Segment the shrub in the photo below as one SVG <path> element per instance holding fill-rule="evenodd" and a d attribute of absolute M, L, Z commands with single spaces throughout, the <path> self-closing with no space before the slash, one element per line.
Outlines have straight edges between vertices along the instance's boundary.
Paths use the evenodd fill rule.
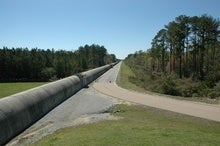
<path fill-rule="evenodd" d="M 198 91 L 198 95 L 201 97 L 207 97 L 208 92 L 208 88 L 206 84 L 204 82 L 200 82 L 196 87 L 197 91 Z"/>
<path fill-rule="evenodd" d="M 198 87 L 195 85 L 187 85 L 189 86 L 181 87 L 181 96 L 188 97 L 192 97 L 198 95 Z"/>
<path fill-rule="evenodd" d="M 48 67 L 43 69 L 42 68 L 41 75 L 41 79 L 44 81 L 48 81 L 53 77 L 54 77 L 56 72 L 54 68 L 50 67 Z"/>
<path fill-rule="evenodd" d="M 162 90 L 164 94 L 174 95 L 177 96 L 181 94 L 179 92 L 176 88 L 176 86 L 174 82 L 171 78 L 167 77 L 169 78 L 166 78 L 163 82 L 162 86 Z"/>
<path fill-rule="evenodd" d="M 192 93 L 193 94 L 191 90 L 188 88 L 186 89 L 182 89 L 182 92 L 181 93 L 183 97 L 192 97 Z"/>
<path fill-rule="evenodd" d="M 215 74 L 216 81 L 219 81 L 220 79 L 220 71 L 216 71 Z"/>
<path fill-rule="evenodd" d="M 212 99 L 213 99 L 219 96 L 219 93 L 215 91 L 212 91 L 208 93 L 208 97 Z"/>
<path fill-rule="evenodd" d="M 216 82 L 216 77 L 215 76 L 210 74 L 210 75 L 207 76 L 205 80 L 206 87 L 207 86 L 210 88 L 212 88 L 217 85 L 215 84 Z"/>
<path fill-rule="evenodd" d="M 215 98 L 220 97 L 220 82 L 219 82 L 217 83 L 216 84 L 216 85 L 209 94 L 208 96 L 211 98 Z"/>

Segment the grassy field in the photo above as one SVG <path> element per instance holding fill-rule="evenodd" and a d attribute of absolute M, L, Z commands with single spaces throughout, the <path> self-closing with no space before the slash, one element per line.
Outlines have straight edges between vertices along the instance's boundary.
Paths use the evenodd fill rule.
<path fill-rule="evenodd" d="M 25 82 L 21 83 L 0 83 L 0 98 L 2 98 L 16 93 L 27 90 L 28 89 L 29 89 L 45 84 L 45 82 Z"/>
<path fill-rule="evenodd" d="M 220 141 L 220 123 L 210 121 L 198 118 L 183 115 L 171 112 L 144 106 L 139 106 L 117 105 L 111 111 L 114 116 L 124 117 L 120 120 L 114 121 L 104 121 L 96 123 L 71 127 L 59 130 L 53 134 L 46 137 L 32 145 L 38 145 L 47 146 L 51 145 L 80 146 L 104 146 L 102 145 L 109 146 L 123 146 L 158 145 L 158 146 L 165 145 L 163 146 L 178 145 L 178 146 L 185 145 L 191 146 L 200 145 L 204 145 L 209 146 L 219 145 Z"/>

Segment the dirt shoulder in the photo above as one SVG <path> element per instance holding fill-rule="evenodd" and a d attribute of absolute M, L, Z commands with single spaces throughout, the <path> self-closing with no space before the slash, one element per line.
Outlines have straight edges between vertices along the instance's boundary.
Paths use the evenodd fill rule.
<path fill-rule="evenodd" d="M 149 106 L 157 108 L 171 111 L 179 113 L 193 116 L 211 120 L 220 122 L 220 105 L 214 105 L 197 102 L 186 101 L 182 100 L 173 99 L 161 96 L 145 94 L 132 91 L 120 87 L 115 83 L 97 83 L 97 82 L 93 84 L 93 88 L 98 91 L 102 93 L 116 98 L 135 103 Z"/>

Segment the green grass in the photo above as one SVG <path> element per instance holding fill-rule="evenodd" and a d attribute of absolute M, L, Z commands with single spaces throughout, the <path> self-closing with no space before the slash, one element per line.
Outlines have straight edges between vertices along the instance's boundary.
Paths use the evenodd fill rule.
<path fill-rule="evenodd" d="M 157 145 L 159 146 L 164 145 L 164 146 L 177 145 L 179 146 L 184 145 L 190 146 L 201 145 L 209 146 L 219 145 L 220 141 L 220 123 L 175 113 L 144 106 L 139 106 L 117 105 L 113 111 L 120 111 L 118 112 L 112 113 L 113 115 L 123 117 L 121 120 L 113 121 L 104 121 L 96 123 L 65 128 L 57 131 L 53 134 L 46 137 L 32 145 L 41 145 L 43 146 L 54 145 L 89 146 L 124 146 Z"/>
<path fill-rule="evenodd" d="M 134 90 L 140 92 L 146 92 L 146 90 L 145 90 L 142 88 L 141 88 L 129 81 L 129 77 L 135 77 L 135 75 L 129 67 L 123 62 L 122 62 L 121 66 L 117 80 L 117 84 L 122 87 L 126 89 Z"/>
<path fill-rule="evenodd" d="M 41 85 L 45 84 L 45 82 L 24 82 L 22 83 L 0 83 L 0 98 L 2 98 L 16 93 L 30 89 Z"/>
<path fill-rule="evenodd" d="M 152 92 L 143 88 L 139 86 L 137 86 L 137 84 L 141 84 L 141 81 L 138 80 L 138 82 L 136 84 L 131 82 L 129 78 L 135 78 L 135 74 L 128 65 L 126 65 L 123 61 L 121 65 L 121 66 L 117 80 L 117 84 L 123 88 L 130 90 L 131 90 L 144 93 L 152 94 L 161 95 L 161 94 L 154 92 Z"/>
<path fill-rule="evenodd" d="M 160 75 L 153 75 L 155 76 L 153 80 L 148 78 L 151 78 L 145 74 L 146 75 L 141 74 L 139 78 L 144 78 L 145 80 L 146 81 L 142 81 L 138 79 L 135 80 L 135 74 L 129 66 L 128 66 L 123 62 L 122 62 L 118 78 L 117 79 L 117 84 L 122 87 L 127 89 L 132 90 L 139 92 L 155 95 L 160 95 L 164 96 L 181 100 L 186 100 L 190 101 L 203 102 L 211 104 L 220 104 L 220 98 L 213 99 L 200 97 L 187 97 L 175 96 L 164 94 L 157 92 L 157 91 L 159 87 L 162 83 L 162 81 L 160 77 L 157 77 Z M 189 86 L 193 84 L 189 81 L 183 82 L 183 81 L 179 79 L 174 81 L 177 83 L 183 86 Z M 131 83 L 131 78 L 134 81 L 132 82 Z"/>

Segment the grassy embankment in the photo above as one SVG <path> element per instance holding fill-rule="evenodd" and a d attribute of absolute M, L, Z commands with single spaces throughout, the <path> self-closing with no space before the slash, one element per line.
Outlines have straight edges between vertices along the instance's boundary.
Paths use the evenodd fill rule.
<path fill-rule="evenodd" d="M 139 145 L 180 145 L 215 145 L 219 145 L 220 141 L 220 123 L 210 121 L 198 118 L 183 115 L 171 112 L 144 106 L 139 106 L 117 105 L 111 111 L 113 115 L 123 117 L 121 120 L 113 121 L 104 121 L 96 123 L 65 128 L 57 131 L 53 134 L 46 137 L 32 145 L 40 145 L 44 146 L 51 145 L 69 145 L 73 146 L 85 145 L 92 146 L 115 145 L 113 146 L 130 145 L 134 146 Z"/>
<path fill-rule="evenodd" d="M 122 87 L 127 89 L 145 93 L 152 94 L 162 95 L 165 96 L 178 99 L 183 100 L 195 101 L 208 103 L 215 104 L 219 104 L 220 102 L 220 98 L 213 99 L 202 97 L 189 97 L 175 96 L 159 93 L 162 92 L 160 88 L 163 83 L 163 81 L 161 77 L 158 76 L 160 75 L 154 75 L 154 79 L 150 79 L 152 78 L 148 75 L 142 73 L 144 72 L 139 72 L 139 77 L 136 77 L 133 71 L 124 63 L 122 63 L 119 76 L 120 79 L 117 80 L 117 84 Z M 182 88 L 186 87 L 188 88 L 194 85 L 199 83 L 194 83 L 191 81 L 187 80 L 183 81 L 185 80 L 176 79 L 175 82 L 177 84 L 176 87 Z M 140 78 L 144 78 L 144 81 L 140 80 Z M 220 87 L 219 85 L 216 87 Z"/>
<path fill-rule="evenodd" d="M 134 78 L 136 77 L 133 71 L 123 62 L 122 62 L 119 74 L 117 80 L 117 84 L 122 87 L 126 89 L 133 90 L 139 92 L 151 94 L 156 94 L 158 93 L 154 93 L 144 89 L 145 88 L 140 88 L 142 87 L 138 86 L 130 81 L 130 78 Z"/>
<path fill-rule="evenodd" d="M 122 119 L 115 121 L 104 121 L 96 123 L 76 126 L 67 128 L 61 129 L 57 131 L 53 134 L 46 137 L 32 145 L 41 145 L 45 146 L 50 145 L 84 145 L 92 146 L 111 145 L 117 146 L 126 145 L 130 145 L 134 146 L 139 145 L 195 145 L 219 145 L 220 141 L 220 123 L 175 113 L 145 106 L 131 105 L 132 106 L 124 105 L 117 105 L 109 110 L 110 113 L 116 116 L 122 117 Z M 139 91 L 140 89 L 136 86 L 128 81 L 125 74 L 124 74 L 119 77 L 119 84 L 123 84 L 127 88 L 131 88 Z M 127 71 L 123 73 L 127 73 L 132 75 L 132 72 Z M 126 68 L 123 63 L 122 66 Z"/>
<path fill-rule="evenodd" d="M 129 77 L 135 77 L 135 75 L 128 66 L 123 63 L 125 62 L 122 62 L 119 74 L 117 80 L 117 84 L 122 87 L 126 89 L 129 89 L 140 92 L 146 92 L 146 90 L 145 90 L 142 88 L 141 88 L 134 84 L 129 81 Z"/>
<path fill-rule="evenodd" d="M 45 82 L 25 82 L 23 83 L 0 83 L 0 98 L 1 98 L 17 93 L 33 88 L 41 85 L 45 84 Z"/>

